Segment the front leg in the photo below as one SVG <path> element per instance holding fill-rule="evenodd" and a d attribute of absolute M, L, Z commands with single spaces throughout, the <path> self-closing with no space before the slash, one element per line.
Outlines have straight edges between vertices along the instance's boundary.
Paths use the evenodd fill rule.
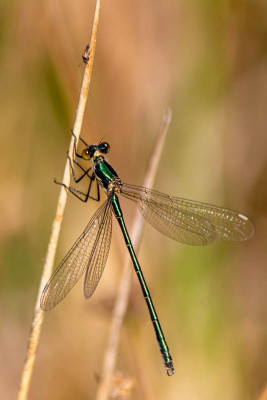
<path fill-rule="evenodd" d="M 76 177 L 75 171 L 73 167 L 71 159 L 68 153 L 67 152 L 67 157 L 70 165 L 71 171 L 72 176 L 75 182 L 75 183 L 79 183 L 86 175 L 90 180 L 92 180 L 94 175 L 93 173 L 91 177 L 88 173 L 92 168 L 93 167 L 89 167 L 86 171 L 76 160 L 73 160 L 73 163 L 79 167 L 83 172 L 79 178 Z"/>
<path fill-rule="evenodd" d="M 74 146 L 73 150 L 75 155 L 79 158 L 82 158 L 82 155 L 77 152 L 77 138 L 73 130 L 71 130 L 72 135 L 74 138 Z M 80 140 L 84 143 L 86 147 L 89 147 L 89 145 L 81 138 L 78 139 Z"/>
<path fill-rule="evenodd" d="M 98 201 L 100 200 L 100 194 L 99 185 L 97 181 L 96 180 L 97 188 L 97 195 L 96 197 L 90 196 L 91 186 L 92 188 L 92 183 L 95 179 L 95 175 L 93 174 L 89 184 L 87 192 L 85 193 L 73 187 L 69 186 L 68 186 L 62 182 L 58 182 L 55 178 L 54 181 L 56 184 L 63 186 L 66 189 L 76 197 L 80 200 L 84 202 L 87 202 L 89 198 L 93 200 Z"/>

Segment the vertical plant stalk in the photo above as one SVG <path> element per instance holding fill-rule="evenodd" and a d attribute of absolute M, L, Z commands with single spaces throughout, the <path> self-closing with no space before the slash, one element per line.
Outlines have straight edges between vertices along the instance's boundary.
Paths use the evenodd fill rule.
<path fill-rule="evenodd" d="M 266 386 L 263 392 L 259 398 L 258 400 L 267 400 L 267 388 Z"/>
<path fill-rule="evenodd" d="M 122 324 L 127 308 L 133 269 L 131 260 L 127 258 L 124 263 L 122 275 L 113 312 L 109 337 L 104 359 L 101 377 L 101 381 L 99 385 L 96 400 L 108 400 L 111 387 L 111 382 L 117 357 L 120 335 Z M 167 133 L 168 127 L 171 121 L 171 112 L 169 108 L 165 112 L 160 130 L 156 139 L 145 175 L 143 182 L 143 187 L 152 187 Z M 139 249 L 144 225 L 144 220 L 139 211 L 137 209 L 134 219 L 134 223 L 131 235 L 131 239 L 136 252 L 137 254 Z"/>
<path fill-rule="evenodd" d="M 37 298 L 35 308 L 28 344 L 27 352 L 22 374 L 17 400 L 26 400 L 27 398 L 37 351 L 44 314 L 44 313 L 40 308 L 40 298 L 44 285 L 49 278 L 52 272 L 59 235 L 67 198 L 67 194 L 65 189 L 61 186 L 55 217 L 52 226 L 52 230 L 48 246 L 42 274 Z M 93 24 L 90 42 L 90 56 L 85 66 L 78 105 L 73 130 L 78 140 L 79 138 L 81 129 L 86 105 L 91 78 L 93 64 L 95 52 L 97 30 L 98 28 L 100 5 L 100 0 L 96 0 L 96 4 Z M 70 169 L 68 160 L 67 160 L 62 181 L 68 186 L 70 182 Z M 69 153 L 72 159 L 73 153 L 74 139 L 72 135 L 69 148 Z"/>

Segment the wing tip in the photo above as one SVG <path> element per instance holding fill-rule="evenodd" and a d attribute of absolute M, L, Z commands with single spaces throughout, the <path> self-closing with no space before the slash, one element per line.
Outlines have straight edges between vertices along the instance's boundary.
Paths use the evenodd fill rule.
<path fill-rule="evenodd" d="M 242 240 L 244 241 L 249 240 L 254 236 L 255 230 L 254 225 L 250 218 L 241 213 L 239 213 L 238 215 L 244 222 L 245 220 L 245 224 L 246 230 L 245 229 L 246 236 L 245 234 Z"/>

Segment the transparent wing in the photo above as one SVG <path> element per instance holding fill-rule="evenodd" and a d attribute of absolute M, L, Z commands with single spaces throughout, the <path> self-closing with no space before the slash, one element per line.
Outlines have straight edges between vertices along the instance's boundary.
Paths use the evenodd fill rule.
<path fill-rule="evenodd" d="M 109 197 L 95 213 L 81 235 L 74 244 L 52 275 L 45 287 L 42 293 L 40 302 L 41 308 L 45 311 L 49 310 L 55 306 L 65 297 L 78 281 L 81 276 L 84 272 L 92 256 L 93 250 L 96 249 L 97 241 L 99 237 L 99 233 L 103 228 L 108 214 L 109 215 L 111 211 L 111 202 Z"/>
<path fill-rule="evenodd" d="M 89 298 L 94 292 L 98 284 L 103 272 L 107 259 L 109 252 L 111 240 L 112 232 L 112 212 L 111 201 L 110 201 L 104 215 L 103 220 L 101 227 L 98 231 L 96 239 L 89 259 L 84 282 L 84 294 L 86 298 Z"/>
<path fill-rule="evenodd" d="M 232 241 L 241 241 L 246 240 L 252 237 L 254 233 L 254 228 L 252 223 L 247 217 L 240 213 L 230 210 L 199 202 L 170 196 L 153 190 L 137 186 L 127 184 L 123 184 L 121 190 L 122 195 L 130 199 L 138 202 L 138 206 L 142 214 L 152 226 L 167 236 L 183 243 L 195 245 L 205 245 L 210 243 L 216 238 Z"/>

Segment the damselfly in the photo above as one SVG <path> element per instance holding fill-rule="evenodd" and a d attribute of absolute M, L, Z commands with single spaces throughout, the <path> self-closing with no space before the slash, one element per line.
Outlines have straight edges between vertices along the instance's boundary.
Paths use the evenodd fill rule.
<path fill-rule="evenodd" d="M 77 177 L 71 160 L 68 155 L 73 179 L 77 183 L 86 177 L 90 179 L 86 194 L 74 187 L 68 187 L 63 183 L 55 182 L 62 185 L 78 198 L 85 202 L 90 198 L 99 201 L 100 197 L 99 186 L 105 191 L 107 198 L 92 217 L 82 234 L 76 241 L 52 275 L 44 289 L 41 298 L 41 309 L 49 310 L 58 304 L 70 291 L 85 271 L 84 288 L 84 294 L 87 299 L 93 294 L 102 275 L 107 259 L 110 247 L 112 228 L 112 211 L 119 224 L 141 286 L 144 295 L 167 372 L 169 376 L 175 374 L 171 355 L 166 341 L 148 288 L 138 260 L 132 245 L 125 223 L 118 196 L 121 195 L 136 202 L 144 218 L 155 228 L 165 235 L 179 242 L 192 245 L 206 245 L 217 239 L 232 241 L 242 241 L 252 238 L 254 231 L 253 223 L 244 215 L 231 210 L 203 203 L 170 196 L 147 188 L 124 183 L 113 168 L 107 162 L 104 155 L 110 151 L 110 146 L 106 141 L 96 145 L 89 145 L 82 139 L 85 147 L 80 155 L 77 151 L 77 141 L 74 134 L 74 153 L 78 158 L 91 161 L 93 165 L 86 169 L 74 159 L 74 164 L 80 169 L 81 175 Z M 91 195 L 93 182 L 96 185 L 97 191 L 95 196 Z"/>

